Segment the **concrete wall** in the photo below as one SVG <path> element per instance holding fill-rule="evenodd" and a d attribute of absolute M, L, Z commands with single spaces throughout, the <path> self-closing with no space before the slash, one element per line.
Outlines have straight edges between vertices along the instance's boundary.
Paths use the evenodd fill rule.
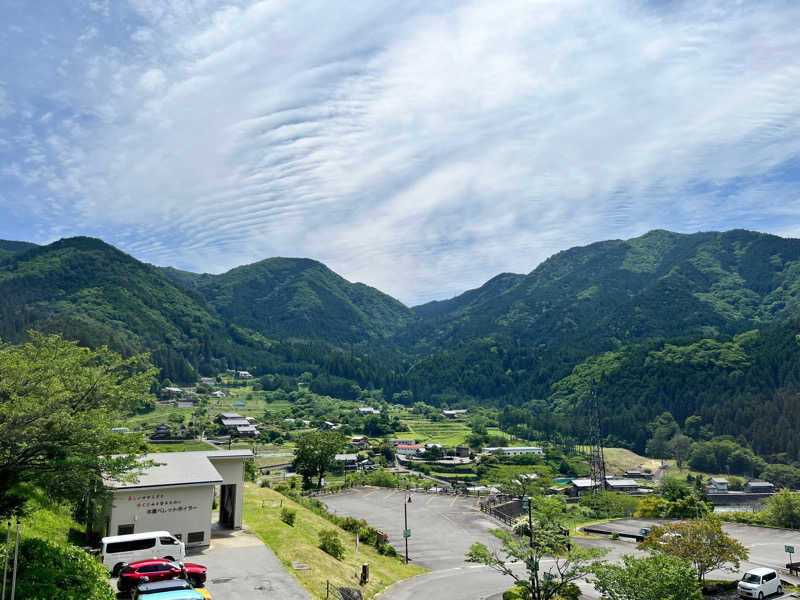
<path fill-rule="evenodd" d="M 242 528 L 244 471 L 244 461 L 241 457 L 235 458 L 224 458 L 208 457 L 215 468 L 223 478 L 225 486 L 231 484 L 236 485 L 236 497 L 234 519 L 234 528 Z"/>
<path fill-rule="evenodd" d="M 134 533 L 163 530 L 179 536 L 187 546 L 201 546 L 210 544 L 210 531 L 214 486 L 209 484 L 192 486 L 182 486 L 137 490 L 122 490 L 114 492 L 107 535 L 117 535 L 119 525 L 134 524 Z M 203 531 L 203 542 L 188 544 L 188 533 Z"/>

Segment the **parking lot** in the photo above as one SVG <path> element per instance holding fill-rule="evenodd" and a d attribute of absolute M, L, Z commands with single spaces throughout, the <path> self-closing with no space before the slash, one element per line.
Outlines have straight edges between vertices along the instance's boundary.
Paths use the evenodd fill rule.
<path fill-rule="evenodd" d="M 412 502 L 408 504 L 409 550 L 410 560 L 434 571 L 394 585 L 383 594 L 383 600 L 410 600 L 423 597 L 444 600 L 478 600 L 499 598 L 499 594 L 510 586 L 510 580 L 487 568 L 465 562 L 464 555 L 471 544 L 479 540 L 491 548 L 499 547 L 498 541 L 488 531 L 500 525 L 479 511 L 476 498 L 410 492 Z M 333 513 L 361 518 L 389 534 L 391 542 L 401 554 L 404 550 L 403 537 L 403 506 L 407 492 L 381 488 L 359 488 L 343 493 L 321 498 Z M 750 556 L 737 573 L 722 571 L 710 573 L 711 578 L 731 579 L 752 568 L 761 566 L 779 569 L 787 562 L 784 545 L 800 546 L 800 534 L 796 532 L 739 525 L 725 525 L 725 530 L 748 549 Z M 625 554 L 642 555 L 633 541 L 596 538 L 576 540 L 583 546 L 608 548 L 607 560 L 617 561 Z M 626 519 L 604 523 L 602 527 L 613 531 L 637 533 L 641 527 L 652 525 L 655 521 Z M 584 598 L 599 598 L 599 594 L 589 584 L 581 583 Z M 781 573 L 785 580 L 800 583 L 797 579 Z M 543 561 L 542 568 L 547 569 L 549 561 Z"/>
<path fill-rule="evenodd" d="M 208 570 L 206 588 L 211 594 L 214 600 L 262 600 L 279 598 L 283 600 L 310 600 L 311 596 L 302 587 L 297 580 L 256 536 L 244 530 L 213 533 L 211 546 L 200 551 L 189 551 L 185 560 L 206 566 Z M 117 598 L 129 598 L 120 593 Z M 111 581 L 116 591 L 116 580 Z"/>
<path fill-rule="evenodd" d="M 727 533 L 742 543 L 750 554 L 748 561 L 742 563 L 741 572 L 757 567 L 766 567 L 780 570 L 788 561 L 788 555 L 783 551 L 786 545 L 800 547 L 800 532 L 779 529 L 756 527 L 734 524 L 726 524 L 722 527 Z M 658 523 L 652 520 L 625 519 L 612 521 L 601 525 L 602 528 L 617 532 L 636 533 L 643 527 L 651 526 Z M 731 572 L 715 572 L 710 576 L 722 578 L 733 578 Z M 800 579 L 781 572 L 782 578 L 796 584 L 800 583 Z M 635 542 L 620 542 L 614 544 L 628 544 L 631 550 L 635 549 Z"/>

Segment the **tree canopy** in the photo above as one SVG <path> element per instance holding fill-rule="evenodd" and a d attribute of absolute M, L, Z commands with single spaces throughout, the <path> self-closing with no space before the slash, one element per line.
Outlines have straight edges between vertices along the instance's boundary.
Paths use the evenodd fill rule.
<path fill-rule="evenodd" d="M 346 439 L 342 434 L 334 431 L 312 431 L 301 434 L 297 439 L 293 464 L 296 472 L 302 476 L 304 489 L 310 489 L 314 478 L 317 478 L 316 487 L 321 488 L 323 476 L 335 465 L 335 455 L 345 447 Z"/>
<path fill-rule="evenodd" d="M 41 486 L 54 497 L 76 501 L 85 496 L 88 489 L 104 477 L 120 477 L 136 466 L 136 458 L 144 449 L 141 437 L 111 431 L 140 399 L 148 396 L 151 382 L 155 372 L 143 354 L 124 359 L 106 348 L 93 351 L 53 335 L 30 332 L 30 341 L 21 345 L 0 347 L 0 516 L 22 512 L 28 491 L 27 486 Z"/>

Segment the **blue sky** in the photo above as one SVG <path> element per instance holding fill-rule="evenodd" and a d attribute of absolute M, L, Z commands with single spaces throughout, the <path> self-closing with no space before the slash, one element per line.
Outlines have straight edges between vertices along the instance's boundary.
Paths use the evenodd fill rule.
<path fill-rule="evenodd" d="M 505 271 L 527 272 L 558 250 L 603 239 L 632 237 L 658 227 L 684 232 L 742 227 L 800 238 L 800 2 L 665 2 L 546 0 L 459 2 L 366 0 L 362 2 L 162 0 L 42 2 L 0 1 L 0 146 L 0 238 L 46 242 L 72 235 L 96 235 L 147 262 L 215 273 L 273 255 L 318 258 L 347 279 L 371 284 L 411 304 L 452 296 Z"/>

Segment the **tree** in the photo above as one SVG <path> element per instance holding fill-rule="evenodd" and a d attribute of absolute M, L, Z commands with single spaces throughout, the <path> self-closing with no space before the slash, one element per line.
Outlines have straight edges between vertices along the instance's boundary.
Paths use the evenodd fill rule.
<path fill-rule="evenodd" d="M 335 463 L 335 455 L 345 447 L 346 439 L 342 434 L 334 431 L 312 431 L 301 434 L 297 439 L 293 465 L 297 473 L 303 477 L 303 488 L 308 489 L 312 488 L 313 478 L 317 478 L 316 488 L 321 489 L 322 480 L 326 472 L 332 469 Z"/>
<path fill-rule="evenodd" d="M 749 554 L 742 544 L 725 533 L 722 529 L 721 521 L 712 518 L 688 520 L 654 527 L 638 547 L 652 552 L 668 554 L 690 561 L 695 569 L 698 581 L 702 581 L 708 572 L 718 569 L 737 570 L 741 561 L 747 558 Z"/>
<path fill-rule="evenodd" d="M 671 440 L 672 455 L 675 458 L 678 469 L 682 469 L 684 459 L 686 458 L 691 442 L 690 438 L 685 435 L 678 433 L 676 433 Z"/>
<path fill-rule="evenodd" d="M 768 501 L 764 511 L 766 518 L 768 524 L 779 527 L 794 529 L 800 529 L 800 493 L 791 491 L 787 489 L 783 489 L 778 493 L 771 496 Z"/>
<path fill-rule="evenodd" d="M 670 442 L 675 435 L 679 433 L 679 428 L 671 413 L 665 412 L 660 415 L 647 426 L 652 435 L 651 439 L 646 443 L 646 452 L 648 456 L 659 458 L 668 458 L 671 453 Z"/>
<path fill-rule="evenodd" d="M 493 530 L 492 534 L 502 541 L 502 550 L 491 550 L 481 543 L 473 544 L 466 556 L 468 561 L 486 565 L 503 574 L 512 578 L 529 600 L 548 600 L 588 573 L 594 561 L 607 553 L 606 549 L 586 549 L 570 543 L 568 533 L 558 520 L 564 516 L 565 499 L 538 495 L 529 497 L 531 510 L 530 523 L 526 521 L 520 530 L 525 534 L 522 540 L 503 530 Z M 547 572 L 540 574 L 539 563 L 546 556 L 554 559 L 554 564 Z M 509 561 L 520 561 L 527 566 L 526 574 L 521 574 L 510 566 Z M 519 483 L 523 490 L 526 484 Z"/>
<path fill-rule="evenodd" d="M 598 563 L 592 568 L 595 576 L 594 587 L 608 600 L 702 600 L 701 585 L 695 578 L 694 568 L 689 561 L 670 555 L 655 554 L 651 556 L 638 558 L 628 555 L 622 556 L 623 564 Z"/>
<path fill-rule="evenodd" d="M 138 466 L 137 457 L 146 449 L 140 437 L 112 431 L 125 414 L 130 414 L 140 398 L 148 396 L 151 382 L 156 373 L 143 354 L 125 359 L 104 347 L 93 351 L 53 335 L 30 332 L 30 341 L 21 345 L 0 347 L 0 516 L 23 513 L 27 486 L 41 486 L 53 497 L 74 502 L 85 501 L 86 510 L 80 517 L 90 518 L 92 500 L 102 488 L 102 478 L 124 479 L 127 473 Z"/>
<path fill-rule="evenodd" d="M 491 550 L 484 544 L 477 542 L 472 545 L 466 555 L 467 561 L 485 565 L 504 575 L 511 577 L 517 586 L 525 595 L 525 600 L 549 600 L 557 596 L 560 591 L 589 573 L 595 561 L 605 555 L 608 550 L 600 548 L 585 549 L 577 545 L 567 547 L 568 539 L 557 527 L 549 526 L 545 527 L 535 526 L 530 539 L 520 539 L 505 530 L 497 529 L 491 531 L 502 543 L 502 550 Z M 540 574 L 539 563 L 546 556 L 553 557 L 554 564 L 547 572 Z M 522 574 L 513 568 L 512 562 L 521 561 L 528 568 Z"/>

